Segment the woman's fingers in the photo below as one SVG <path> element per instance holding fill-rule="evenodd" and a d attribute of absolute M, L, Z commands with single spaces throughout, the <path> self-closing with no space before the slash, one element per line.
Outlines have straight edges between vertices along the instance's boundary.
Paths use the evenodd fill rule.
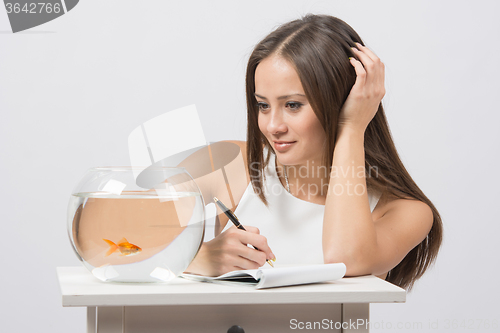
<path fill-rule="evenodd" d="M 259 250 L 269 254 L 273 253 L 272 252 L 268 244 L 267 243 L 267 239 L 263 236 L 259 234 L 256 234 L 245 231 L 241 231 L 239 239 L 244 244 L 248 244 L 258 248 Z"/>
<path fill-rule="evenodd" d="M 356 55 L 361 61 L 365 72 L 364 76 L 364 83 L 374 91 L 377 96 L 379 91 L 384 91 L 385 71 L 384 64 L 380 60 L 373 52 L 366 47 L 358 43 L 356 43 L 359 49 L 353 48 L 352 47 L 353 51 Z M 357 70 L 355 65 L 356 72 L 357 76 L 362 71 L 358 69 Z M 354 67 L 354 63 L 351 58 L 351 63 Z"/>
<path fill-rule="evenodd" d="M 275 257 L 267 242 L 266 237 L 262 236 L 258 228 L 249 226 L 245 226 L 246 230 L 242 230 L 235 228 L 231 228 L 226 231 L 228 237 L 235 239 L 237 239 L 237 243 L 242 245 L 244 250 L 241 250 L 244 252 L 238 252 L 237 255 L 242 255 L 242 253 L 250 253 L 245 249 L 250 249 L 258 252 L 262 252 L 267 259 L 275 259 Z M 247 244 L 256 247 L 258 250 L 248 247 L 247 248 Z"/>
<path fill-rule="evenodd" d="M 253 240 L 253 237 L 246 237 L 247 235 L 251 235 L 259 237 L 263 237 L 259 235 L 240 230 L 234 230 L 228 233 L 227 238 L 220 249 L 222 251 L 219 261 L 221 265 L 220 274 L 223 274 L 230 271 L 240 269 L 256 269 L 262 266 L 266 263 L 267 254 L 263 251 L 257 250 L 251 247 L 247 246 L 247 244 L 259 244 L 262 248 L 266 245 L 261 241 L 257 241 Z"/>
<path fill-rule="evenodd" d="M 256 227 L 250 226 L 245 226 L 243 227 L 247 230 L 245 231 L 251 232 L 256 234 L 260 234 L 260 230 Z"/>
<path fill-rule="evenodd" d="M 379 57 L 368 48 L 364 46 L 359 43 L 356 43 L 356 44 L 360 50 L 370 58 L 372 62 L 372 66 L 371 70 L 374 72 L 371 78 L 372 80 L 373 78 L 372 83 L 378 87 L 380 86 L 384 87 L 385 75 L 385 67 L 383 63 L 381 61 Z"/>
<path fill-rule="evenodd" d="M 245 231 L 250 232 L 256 234 L 260 234 L 260 230 L 256 227 L 250 226 L 242 225 L 245 229 Z M 229 229 L 237 230 L 238 228 L 234 225 L 232 225 Z"/>
<path fill-rule="evenodd" d="M 362 51 L 358 49 L 353 47 L 352 49 L 354 53 L 359 59 L 363 65 L 365 67 L 363 68 L 369 69 L 373 68 L 373 62 L 371 58 L 366 54 Z"/>
<path fill-rule="evenodd" d="M 267 239 L 263 236 L 259 237 L 254 237 L 247 235 L 243 234 L 246 243 L 252 245 L 256 247 L 260 250 L 265 252 L 267 255 L 267 259 L 275 259 L 275 257 L 267 243 Z M 246 232 L 258 235 L 260 236 L 260 231 L 257 227 L 249 226 L 243 226 L 246 230 Z"/>
<path fill-rule="evenodd" d="M 244 264 L 247 267 L 251 267 L 248 269 L 254 269 L 262 266 L 266 263 L 267 255 L 263 252 L 246 246 L 241 249 L 240 259 L 241 258 L 249 262 Z"/>
<path fill-rule="evenodd" d="M 260 263 L 248 259 L 244 257 L 237 257 L 232 260 L 232 267 L 228 267 L 227 271 L 238 270 L 257 269 L 263 265 L 264 264 L 258 264 Z"/>
<path fill-rule="evenodd" d="M 359 51 L 361 51 L 367 55 L 372 61 L 376 63 L 377 62 L 381 60 L 370 50 L 370 49 L 365 46 L 364 46 L 361 44 L 356 42 L 357 47 Z"/>
<path fill-rule="evenodd" d="M 366 72 L 361 62 L 356 59 L 352 57 L 351 56 L 350 61 L 350 62 L 353 66 L 355 70 L 356 74 L 356 78 L 355 85 L 353 86 L 357 86 L 361 87 L 365 85 L 366 80 Z"/>
<path fill-rule="evenodd" d="M 358 43 L 356 43 L 358 47 L 359 48 L 352 48 L 353 52 L 356 54 L 363 64 L 363 65 L 367 71 L 373 71 L 378 70 L 384 67 L 383 63 L 380 60 L 371 50 L 364 46 Z"/>
<path fill-rule="evenodd" d="M 354 67 L 356 75 L 356 80 L 347 99 L 342 107 L 338 125 L 357 128 L 364 131 L 377 112 L 381 100 L 385 93 L 384 82 L 384 66 L 378 57 L 367 48 L 361 45 L 357 45 L 358 48 L 353 47 L 352 50 L 356 58 L 350 58 L 350 64 Z"/>

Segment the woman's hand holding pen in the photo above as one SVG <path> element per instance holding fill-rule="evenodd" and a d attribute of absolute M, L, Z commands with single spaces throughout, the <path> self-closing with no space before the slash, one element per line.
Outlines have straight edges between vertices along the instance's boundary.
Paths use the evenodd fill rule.
<path fill-rule="evenodd" d="M 211 276 L 218 276 L 234 270 L 252 269 L 256 269 L 262 266 L 266 263 L 266 259 L 270 260 L 275 258 L 267 243 L 267 239 L 259 233 L 258 227 L 245 226 L 246 232 L 233 226 L 217 236 L 212 240 L 203 244 L 198 254 L 192 264 L 186 271 Z M 248 247 L 247 244 L 257 247 L 259 250 Z"/>
<path fill-rule="evenodd" d="M 357 48 L 352 48 L 353 52 L 359 60 L 350 57 L 350 64 L 354 67 L 356 74 L 356 80 L 341 110 L 339 118 L 339 129 L 347 127 L 364 133 L 368 125 L 375 115 L 382 99 L 385 94 L 385 69 L 384 65 L 374 53 L 366 47 L 356 42 Z"/>

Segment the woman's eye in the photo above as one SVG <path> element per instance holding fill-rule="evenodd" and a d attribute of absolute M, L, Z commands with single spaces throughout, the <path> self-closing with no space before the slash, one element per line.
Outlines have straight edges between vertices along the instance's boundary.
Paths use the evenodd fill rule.
<path fill-rule="evenodd" d="M 303 104 L 298 102 L 289 102 L 287 103 L 287 107 L 288 107 L 293 110 L 297 110 L 300 109 L 301 106 L 303 106 Z"/>
<path fill-rule="evenodd" d="M 265 103 L 260 102 L 256 104 L 258 105 L 257 106 L 259 110 L 264 111 L 268 109 L 270 107 Z"/>

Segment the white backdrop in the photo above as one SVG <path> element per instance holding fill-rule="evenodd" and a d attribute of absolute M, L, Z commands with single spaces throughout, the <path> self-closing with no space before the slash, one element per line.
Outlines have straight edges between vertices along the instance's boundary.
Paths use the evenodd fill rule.
<path fill-rule="evenodd" d="M 419 281 L 405 304 L 372 304 L 371 320 L 376 333 L 400 326 L 399 331 L 451 331 L 493 332 L 492 321 L 498 318 L 497 287 L 499 244 L 499 181 L 497 176 L 499 132 L 500 22 L 497 17 L 500 7 L 497 1 L 222 1 L 164 1 L 86 0 L 80 2 L 71 12 L 53 21 L 22 33 L 12 34 L 5 10 L 0 8 L 0 170 L 2 177 L 0 184 L 1 309 L 0 332 L 85 332 L 85 310 L 80 308 L 62 308 L 55 267 L 80 264 L 69 246 L 66 228 L 66 207 L 71 191 L 87 169 L 95 166 L 128 164 L 127 139 L 129 132 L 143 122 L 172 109 L 196 103 L 208 142 L 229 139 L 245 140 L 246 124 L 244 92 L 244 68 L 252 47 L 276 26 L 310 12 L 330 14 L 347 21 L 383 60 L 387 69 L 387 93 L 384 101 L 390 126 L 399 152 L 410 173 L 441 213 L 444 223 L 444 241 L 436 266 Z"/>

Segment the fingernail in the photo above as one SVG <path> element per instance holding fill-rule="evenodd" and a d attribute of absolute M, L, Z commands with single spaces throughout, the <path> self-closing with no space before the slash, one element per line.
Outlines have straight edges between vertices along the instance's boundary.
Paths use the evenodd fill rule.
<path fill-rule="evenodd" d="M 359 53 L 359 51 L 356 47 L 352 47 L 350 48 L 354 51 L 358 51 Z"/>
<path fill-rule="evenodd" d="M 276 259 L 275 255 L 272 253 L 271 254 L 271 258 L 272 256 L 271 260 L 275 261 Z"/>
<path fill-rule="evenodd" d="M 361 47 L 363 47 L 363 45 L 358 42 L 355 42 L 355 44 Z"/>

